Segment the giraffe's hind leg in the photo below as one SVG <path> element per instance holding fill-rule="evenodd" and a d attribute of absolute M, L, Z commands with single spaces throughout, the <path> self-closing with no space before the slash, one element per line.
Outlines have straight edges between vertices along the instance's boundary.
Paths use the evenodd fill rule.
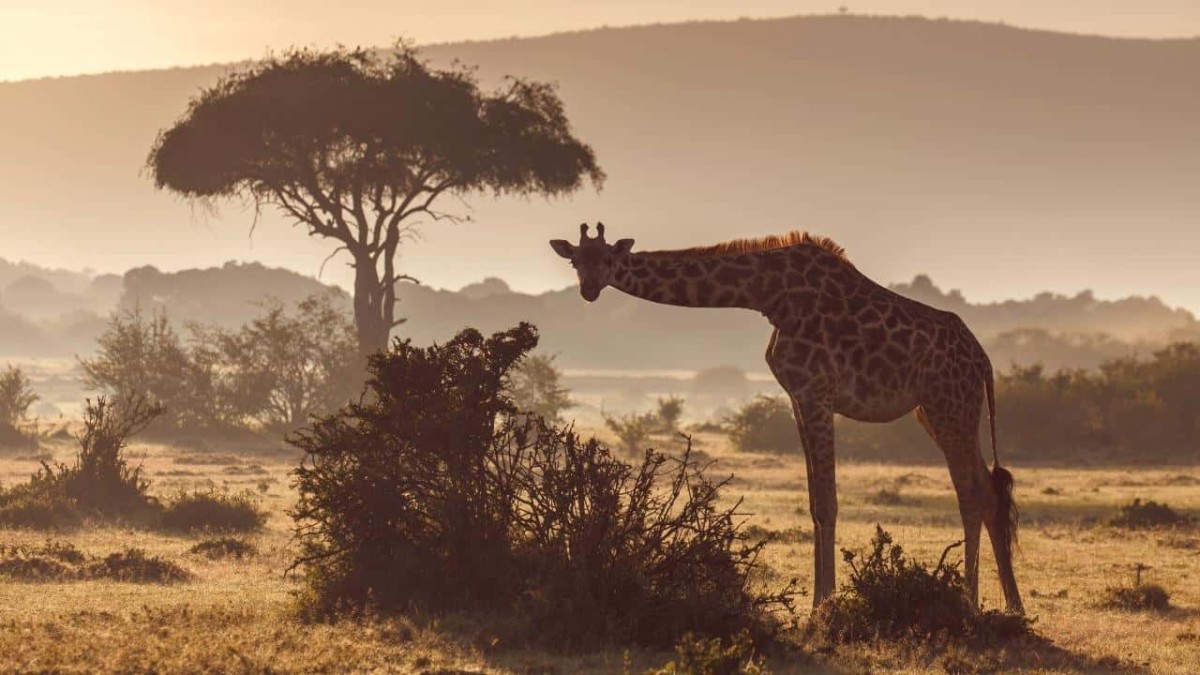
<path fill-rule="evenodd" d="M 979 554 L 982 526 L 993 519 L 996 508 L 996 499 L 991 489 L 988 471 L 980 451 L 978 427 L 980 404 L 977 396 L 973 402 L 959 400 L 956 407 L 950 409 L 936 404 L 924 405 L 917 409 L 917 418 L 945 455 L 957 496 L 964 531 L 965 553 L 965 574 L 972 603 L 978 606 L 979 572 Z"/>

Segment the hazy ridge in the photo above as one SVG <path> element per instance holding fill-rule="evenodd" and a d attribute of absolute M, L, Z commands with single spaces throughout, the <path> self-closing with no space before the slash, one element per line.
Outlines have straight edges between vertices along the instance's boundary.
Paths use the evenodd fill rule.
<path fill-rule="evenodd" d="M 473 326 L 485 331 L 503 330 L 522 320 L 534 322 L 542 331 L 542 349 L 559 354 L 560 364 L 573 369 L 692 370 L 727 364 L 763 371 L 762 354 L 770 329 L 763 318 L 749 311 L 678 308 L 646 303 L 609 288 L 595 304 L 584 304 L 575 286 L 539 294 L 514 293 L 503 280 L 490 278 L 455 291 L 408 284 L 400 295 L 399 314 L 409 319 L 393 333 L 421 344 L 446 340 L 463 327 Z M 234 327 L 261 313 L 262 302 L 271 297 L 290 305 L 314 293 L 333 292 L 349 310 L 349 296 L 337 288 L 289 270 L 231 262 L 219 267 L 165 273 L 150 265 L 134 268 L 121 277 L 19 266 L 24 273 L 0 288 L 0 357 L 65 357 L 89 353 L 109 314 L 139 308 L 146 313 L 164 311 L 180 328 L 192 321 Z M 985 304 L 969 304 L 958 291 L 942 291 L 925 275 L 892 287 L 898 292 L 931 305 L 959 313 L 987 345 L 997 364 L 1045 362 L 1048 366 L 1094 366 L 1103 359 L 1139 351 L 1144 353 L 1171 340 L 1200 338 L 1200 322 L 1187 310 L 1172 308 L 1155 297 L 1131 297 L 1113 301 L 1099 300 L 1087 292 L 1072 296 L 1044 293 L 1027 299 Z M 35 297 L 54 298 L 64 310 L 26 312 L 30 288 L 40 291 Z M 0 272 L 15 267 L 0 260 Z"/>

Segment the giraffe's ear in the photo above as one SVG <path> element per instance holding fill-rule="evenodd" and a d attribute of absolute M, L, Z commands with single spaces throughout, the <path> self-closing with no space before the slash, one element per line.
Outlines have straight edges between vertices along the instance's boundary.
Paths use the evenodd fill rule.
<path fill-rule="evenodd" d="M 614 252 L 620 255 L 624 255 L 629 253 L 635 243 L 634 239 L 626 238 L 617 241 L 613 246 Z"/>
<path fill-rule="evenodd" d="M 573 259 L 575 248 L 568 240 L 556 239 L 549 242 L 552 249 L 561 257 L 567 259 Z"/>

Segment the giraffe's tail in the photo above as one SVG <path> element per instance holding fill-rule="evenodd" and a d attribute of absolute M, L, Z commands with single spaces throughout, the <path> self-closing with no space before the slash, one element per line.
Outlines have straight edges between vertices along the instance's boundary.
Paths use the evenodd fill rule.
<path fill-rule="evenodd" d="M 995 416 L 994 374 L 989 364 L 986 370 L 984 379 L 991 445 L 993 456 L 993 465 L 990 476 L 993 490 L 996 500 L 996 509 L 992 531 L 993 536 L 999 537 L 1001 547 L 1010 555 L 1017 542 L 1019 518 L 1019 510 L 1013 495 L 1014 479 L 1011 472 L 1001 466 L 998 459 Z"/>

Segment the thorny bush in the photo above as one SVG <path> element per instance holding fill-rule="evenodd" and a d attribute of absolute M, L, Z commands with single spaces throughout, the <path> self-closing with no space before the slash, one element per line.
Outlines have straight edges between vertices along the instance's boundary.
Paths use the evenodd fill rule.
<path fill-rule="evenodd" d="M 979 612 L 968 598 L 966 582 L 957 563 L 947 563 L 947 555 L 962 542 L 947 547 L 937 565 L 931 570 L 924 564 L 909 558 L 888 532 L 877 526 L 869 552 L 862 553 L 842 549 L 843 558 L 851 568 L 849 583 L 844 585 L 837 594 L 820 606 L 809 625 L 810 632 L 829 642 L 836 643 L 919 637 L 965 639 L 986 644 L 1032 635 L 1031 622 L 1022 616 L 1006 614 L 995 610 Z"/>
<path fill-rule="evenodd" d="M 516 412 L 503 385 L 508 371 L 538 342 L 535 328 L 525 324 L 488 338 L 468 328 L 447 343 L 421 349 L 404 340 L 370 359 L 368 391 L 361 401 L 316 421 L 291 439 L 306 455 L 295 475 L 300 499 L 293 513 L 302 554 L 295 563 L 307 580 L 305 605 L 314 616 L 329 617 L 347 609 L 499 612 L 528 629 L 526 636 L 560 646 L 616 641 L 671 646 L 685 633 L 725 637 L 745 630 L 764 636 L 776 626 L 774 608 L 790 610 L 795 584 L 774 593 L 755 592 L 749 581 L 763 543 L 749 543 L 739 529 L 739 508 L 717 504 L 723 481 L 710 481 L 687 451 L 676 460 L 650 450 L 638 465 L 626 464 L 593 439 L 584 441 L 571 431 Z"/>

